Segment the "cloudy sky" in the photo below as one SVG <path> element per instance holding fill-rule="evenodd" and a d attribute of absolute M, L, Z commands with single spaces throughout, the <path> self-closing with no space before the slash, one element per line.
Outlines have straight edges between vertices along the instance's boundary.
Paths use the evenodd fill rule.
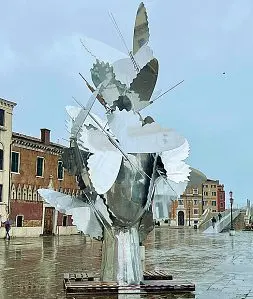
<path fill-rule="evenodd" d="M 253 0 L 173 0 L 147 0 L 145 4 L 148 11 L 151 35 L 151 43 L 155 56 L 159 59 L 160 65 L 158 88 L 164 90 L 184 79 L 184 83 L 148 108 L 144 113 L 151 114 L 162 125 L 175 128 L 189 140 L 191 151 L 188 161 L 192 166 L 201 170 L 210 178 L 218 179 L 225 185 L 226 191 L 233 190 L 236 203 L 244 203 L 246 198 L 253 199 L 253 190 L 251 186 L 253 175 L 252 148 L 252 133 L 253 57 Z M 13 119 L 14 131 L 38 137 L 40 128 L 45 127 L 52 129 L 52 141 L 63 143 L 68 135 L 63 124 L 66 117 L 64 106 L 73 104 L 72 95 L 84 104 L 90 95 L 77 73 L 81 72 L 89 80 L 89 71 L 93 58 L 85 51 L 80 42 L 86 36 L 99 40 L 123 52 L 125 51 L 108 15 L 109 10 L 113 13 L 130 49 L 132 44 L 133 26 L 139 1 L 119 0 L 96 1 L 78 0 L 73 1 L 59 0 L 45 0 L 41 1 L 27 0 L 0 0 L 0 97 L 17 102 Z M 96 50 L 101 54 L 101 49 Z"/>

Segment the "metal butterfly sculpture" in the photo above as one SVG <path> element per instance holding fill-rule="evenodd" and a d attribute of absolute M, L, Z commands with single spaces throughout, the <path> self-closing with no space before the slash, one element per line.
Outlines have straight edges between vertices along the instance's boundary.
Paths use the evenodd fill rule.
<path fill-rule="evenodd" d="M 151 207 L 156 183 L 161 176 L 169 184 L 173 184 L 173 189 L 182 194 L 187 184 L 190 168 L 184 161 L 189 155 L 189 146 L 187 140 L 172 129 L 163 128 L 150 116 L 142 117 L 140 111 L 152 103 L 152 95 L 158 78 L 158 62 L 148 44 L 149 40 L 149 32 L 147 14 L 143 3 L 141 3 L 137 12 L 134 30 L 133 49 L 127 58 L 120 59 L 112 63 L 96 60 L 91 70 L 91 78 L 95 87 L 88 85 L 93 93 L 85 108 L 75 107 L 66 107 L 69 117 L 68 126 L 71 133 L 70 140 L 70 148 L 66 149 L 63 155 L 64 167 L 73 174 L 78 176 L 82 196 L 76 198 L 48 189 L 40 189 L 39 193 L 48 202 L 62 213 L 71 214 L 75 225 L 80 230 L 94 238 L 103 238 L 102 252 L 101 279 L 105 281 L 116 281 L 120 284 L 139 284 L 142 279 L 142 269 L 140 259 L 139 245 L 153 228 L 153 219 Z M 105 108 L 105 120 L 101 119 L 90 111 L 97 98 Z"/>

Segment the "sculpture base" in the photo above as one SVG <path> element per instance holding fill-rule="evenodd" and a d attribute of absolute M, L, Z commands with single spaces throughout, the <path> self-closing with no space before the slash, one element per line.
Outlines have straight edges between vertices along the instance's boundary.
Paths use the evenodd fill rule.
<path fill-rule="evenodd" d="M 235 234 L 235 230 L 234 229 L 230 229 L 229 234 L 230 236 L 234 236 Z"/>
<path fill-rule="evenodd" d="M 144 280 L 138 285 L 131 285 L 121 286 L 116 282 L 106 282 L 100 281 L 100 279 L 86 273 L 64 274 L 64 286 L 66 293 L 71 294 L 91 295 L 92 294 L 100 295 L 113 294 L 142 294 L 153 293 L 157 294 L 164 293 L 187 293 L 195 291 L 195 285 L 191 283 L 187 282 L 177 281 L 172 280 L 172 276 L 163 271 L 145 271 L 144 274 Z"/>

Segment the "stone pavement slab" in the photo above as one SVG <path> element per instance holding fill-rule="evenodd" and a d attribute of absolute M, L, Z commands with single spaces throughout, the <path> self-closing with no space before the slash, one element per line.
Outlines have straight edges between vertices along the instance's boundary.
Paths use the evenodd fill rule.
<path fill-rule="evenodd" d="M 164 227 L 155 229 L 149 236 L 146 242 L 146 270 L 164 270 L 172 274 L 174 279 L 191 281 L 196 284 L 196 292 L 192 294 L 138 296 L 138 298 L 167 299 L 191 298 L 208 299 L 224 299 L 253 298 L 253 255 L 252 251 L 253 237 L 253 232 L 237 232 L 234 237 L 229 236 L 227 232 L 213 236 L 206 236 L 197 231 L 187 229 L 171 230 Z M 83 236 L 47 237 L 20 239 L 13 239 L 9 242 L 0 239 L 0 299 L 13 298 L 17 299 L 38 298 L 66 298 L 63 288 L 63 273 L 70 272 L 83 272 L 88 269 L 94 273 L 99 273 L 101 257 L 101 243 L 95 241 L 86 243 Z M 134 299 L 128 296 L 123 299 Z M 110 299 L 116 297 L 106 297 Z"/>

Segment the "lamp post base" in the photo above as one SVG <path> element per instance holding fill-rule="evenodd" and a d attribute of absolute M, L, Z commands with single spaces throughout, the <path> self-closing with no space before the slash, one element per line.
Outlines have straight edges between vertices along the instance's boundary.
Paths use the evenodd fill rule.
<path fill-rule="evenodd" d="M 230 229 L 229 234 L 230 236 L 234 236 L 235 234 L 235 230 L 234 229 Z"/>

